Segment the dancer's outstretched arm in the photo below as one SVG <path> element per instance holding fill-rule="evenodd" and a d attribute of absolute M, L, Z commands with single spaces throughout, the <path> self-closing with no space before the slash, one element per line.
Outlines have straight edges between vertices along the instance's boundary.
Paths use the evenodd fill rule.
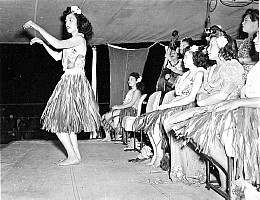
<path fill-rule="evenodd" d="M 82 45 L 84 38 L 78 35 L 65 40 L 59 40 L 54 37 L 46 31 L 41 27 L 35 23 L 30 20 L 31 21 L 26 22 L 23 26 L 24 29 L 28 28 L 32 28 L 36 30 L 47 40 L 50 45 L 57 49 L 71 48 L 73 47 Z"/>
<path fill-rule="evenodd" d="M 50 55 L 56 60 L 56 61 L 61 60 L 62 56 L 62 52 L 61 51 L 59 52 L 52 49 L 44 42 L 40 39 L 36 37 L 32 39 L 30 43 L 30 45 L 34 44 L 35 43 L 42 44 Z"/>

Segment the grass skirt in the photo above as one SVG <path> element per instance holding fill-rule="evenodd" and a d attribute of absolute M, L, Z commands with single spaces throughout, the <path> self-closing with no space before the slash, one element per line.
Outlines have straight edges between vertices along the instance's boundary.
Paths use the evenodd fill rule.
<path fill-rule="evenodd" d="M 134 116 L 134 118 L 137 114 L 137 110 L 136 109 L 132 107 L 128 107 L 128 108 L 121 109 L 119 114 L 120 115 L 111 115 L 114 116 L 107 120 L 103 117 L 102 122 L 103 129 L 107 132 L 109 132 L 111 133 L 115 131 L 115 128 L 117 128 L 117 130 L 121 131 L 122 127 L 122 121 L 125 116 Z M 120 117 L 119 118 L 118 124 L 115 124 L 114 121 L 114 120 L 116 117 Z M 114 127 L 110 124 L 112 124 L 116 125 L 116 127 Z M 113 113 L 113 111 L 109 111 L 111 112 Z"/>
<path fill-rule="evenodd" d="M 55 133 L 78 133 L 82 131 L 87 132 L 98 131 L 100 126 L 100 121 L 99 108 L 94 96 L 92 89 L 85 75 L 81 73 L 75 74 L 66 74 L 66 71 L 62 76 L 60 80 L 57 84 L 50 98 L 49 99 L 41 117 L 42 129 Z"/>
<path fill-rule="evenodd" d="M 239 108 L 234 110 L 230 110 L 215 112 L 213 108 L 209 109 L 206 107 L 194 108 L 175 115 L 174 114 L 175 120 L 166 122 L 169 132 L 169 127 L 173 130 L 178 137 L 183 137 L 196 143 L 198 149 L 207 155 L 210 151 L 210 147 L 216 140 L 220 140 L 226 150 L 227 155 L 234 157 L 237 162 L 237 174 L 243 174 L 244 169 L 252 176 L 248 178 L 253 182 L 259 184 L 260 182 L 260 173 L 259 175 L 260 167 L 260 109 L 254 108 Z"/>
<path fill-rule="evenodd" d="M 158 145 L 162 140 L 162 147 L 160 148 L 164 149 L 168 146 L 167 141 L 163 125 L 163 121 L 170 116 L 181 111 L 194 107 L 194 103 L 189 103 L 191 104 L 169 108 L 162 110 L 157 110 L 149 113 L 145 113 L 139 117 L 134 121 L 133 126 L 136 131 L 141 131 L 143 129 L 144 133 L 148 134 L 150 138 L 154 138 L 154 134 L 159 134 L 160 141 L 155 141 L 156 145 Z M 158 123 L 159 127 L 159 131 L 157 131 L 155 127 Z"/>
<path fill-rule="evenodd" d="M 170 116 L 181 111 L 194 107 L 194 103 L 190 103 L 190 104 L 182 106 L 179 106 L 162 110 L 157 110 L 149 113 L 145 113 L 143 114 L 135 120 L 133 125 L 135 130 L 137 131 L 144 130 L 144 132 L 153 135 L 154 133 L 154 128 L 156 124 L 157 120 L 159 123 L 161 132 L 164 132 L 163 126 L 163 121 Z"/>

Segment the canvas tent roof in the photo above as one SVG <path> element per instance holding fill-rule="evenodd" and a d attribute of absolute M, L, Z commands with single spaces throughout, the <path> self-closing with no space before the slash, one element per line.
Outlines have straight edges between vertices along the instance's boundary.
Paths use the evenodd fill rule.
<path fill-rule="evenodd" d="M 72 0 L 0 0 L 0 43 L 25 43 L 29 42 L 28 33 L 23 31 L 22 26 L 26 21 L 31 20 L 35 21 L 53 35 L 60 39 L 62 35 L 62 24 L 60 17 L 67 6 L 78 5 L 90 20 L 93 26 L 95 34 L 91 42 L 93 44 L 111 44 L 165 41 L 169 39 L 173 30 L 178 30 L 180 34 L 180 38 L 187 37 L 191 37 L 195 39 L 200 39 L 204 26 L 206 15 L 207 0 Z M 211 24 L 220 24 L 227 33 L 236 38 L 237 37 L 242 15 L 247 8 L 253 7 L 258 8 L 258 1 L 255 1 L 251 4 L 245 7 L 229 7 L 225 6 L 217 0 L 211 4 L 217 3 L 215 10 L 210 13 L 211 19 Z M 39 36 L 39 34 L 30 29 L 29 34 Z"/>

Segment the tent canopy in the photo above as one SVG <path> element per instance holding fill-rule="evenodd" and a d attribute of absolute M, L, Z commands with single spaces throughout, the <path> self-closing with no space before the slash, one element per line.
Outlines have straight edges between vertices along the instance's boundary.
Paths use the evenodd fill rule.
<path fill-rule="evenodd" d="M 106 44 L 135 43 L 165 41 L 170 39 L 173 30 L 179 30 L 180 38 L 189 37 L 196 39 L 200 39 L 203 31 L 206 17 L 207 4 L 207 0 L 51 0 L 0 0 L 0 43 L 28 43 L 30 38 L 34 36 L 40 36 L 37 32 L 30 30 L 23 31 L 22 27 L 25 22 L 29 20 L 33 20 L 58 39 L 62 39 L 62 22 L 60 19 L 64 10 L 69 6 L 78 5 L 82 11 L 92 23 L 94 31 L 94 38 L 89 42 L 95 45 Z M 218 0 L 212 0 L 212 7 L 216 6 L 213 12 L 210 13 L 211 20 L 211 24 L 219 24 L 229 34 L 235 38 L 238 36 L 238 30 L 241 23 L 242 16 L 247 8 L 258 8 L 258 1 L 254 1 L 249 5 L 245 7 L 229 7 L 224 5 Z"/>

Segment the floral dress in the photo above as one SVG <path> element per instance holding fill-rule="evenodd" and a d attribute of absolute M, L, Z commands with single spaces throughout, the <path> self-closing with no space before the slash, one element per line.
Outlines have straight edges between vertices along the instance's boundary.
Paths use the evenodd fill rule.
<path fill-rule="evenodd" d="M 251 57 L 250 53 L 252 49 L 253 46 L 254 48 L 254 41 L 253 43 L 254 36 L 250 36 L 252 37 L 249 37 L 243 40 L 243 41 L 239 47 L 238 53 L 238 57 L 241 58 L 249 58 Z M 242 63 L 243 67 L 244 67 L 244 71 L 243 78 L 246 79 L 247 77 L 247 75 L 253 65 L 249 64 Z"/>
<path fill-rule="evenodd" d="M 78 53 L 75 48 L 71 48 L 67 49 L 64 49 L 62 53 L 62 62 L 64 73 L 61 77 L 54 90 L 46 105 L 45 109 L 42 114 L 41 119 L 43 126 L 42 128 L 48 131 L 55 133 L 78 133 L 82 131 L 87 132 L 98 131 L 100 126 L 100 121 L 99 108 L 94 96 L 92 89 L 85 75 L 84 66 L 85 68 L 85 56 Z"/>

